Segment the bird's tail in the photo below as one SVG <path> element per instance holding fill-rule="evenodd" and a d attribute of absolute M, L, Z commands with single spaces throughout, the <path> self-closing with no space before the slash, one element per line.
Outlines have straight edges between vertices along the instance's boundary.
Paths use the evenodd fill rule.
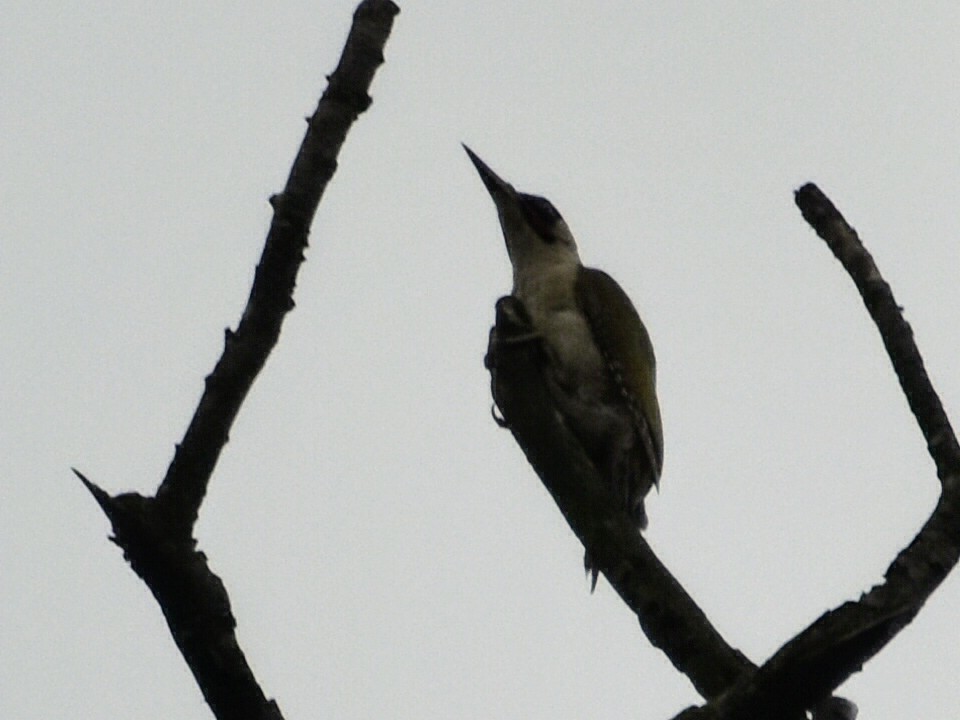
<path fill-rule="evenodd" d="M 599 566 L 591 555 L 587 549 L 584 556 L 584 566 L 585 572 L 590 579 L 591 586 L 590 589 L 591 594 L 595 591 L 600 571 Z M 647 529 L 648 519 L 645 510 L 645 505 L 641 497 L 634 506 L 631 512 L 632 517 L 641 531 Z"/>

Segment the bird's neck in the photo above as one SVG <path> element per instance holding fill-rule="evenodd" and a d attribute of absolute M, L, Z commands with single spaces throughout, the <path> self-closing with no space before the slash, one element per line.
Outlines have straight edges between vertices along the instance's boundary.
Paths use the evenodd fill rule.
<path fill-rule="evenodd" d="M 522 301 L 533 314 L 539 309 L 562 309 L 575 306 L 574 288 L 577 276 L 582 266 L 577 258 L 572 260 L 561 258 L 553 261 L 514 265 L 513 282 L 513 295 Z"/>

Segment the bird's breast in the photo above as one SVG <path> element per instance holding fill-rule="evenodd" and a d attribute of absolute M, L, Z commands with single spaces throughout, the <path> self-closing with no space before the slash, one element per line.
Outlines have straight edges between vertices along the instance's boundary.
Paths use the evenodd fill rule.
<path fill-rule="evenodd" d="M 546 346 L 554 377 L 566 390 L 583 398 L 598 398 L 608 391 L 605 365 L 597 347 L 587 319 L 576 303 L 574 288 L 577 267 L 559 267 L 527 278 L 517 283 L 514 292 L 525 305 L 535 330 Z"/>

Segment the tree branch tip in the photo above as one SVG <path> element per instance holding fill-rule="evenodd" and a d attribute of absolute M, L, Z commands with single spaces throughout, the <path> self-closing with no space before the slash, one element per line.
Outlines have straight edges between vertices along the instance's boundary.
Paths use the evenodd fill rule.
<path fill-rule="evenodd" d="M 816 212 L 822 216 L 844 220 L 841 213 L 831 199 L 816 185 L 811 182 L 797 190 L 797 203 L 802 209 L 806 207 L 812 212 Z"/>
<path fill-rule="evenodd" d="M 355 13 L 355 17 L 365 13 L 389 12 L 391 16 L 395 16 L 400 13 L 400 7 L 391 0 L 365 0 L 359 4 Z"/>
<path fill-rule="evenodd" d="M 819 236 L 832 246 L 836 242 L 833 238 L 836 233 L 836 228 L 830 228 L 830 223 L 838 223 L 844 232 L 853 232 L 846 220 L 830 199 L 813 183 L 807 183 L 795 192 L 795 204 L 799 208 L 804 219 L 815 231 Z"/>
<path fill-rule="evenodd" d="M 822 205 L 836 212 L 836 208 L 822 190 L 814 183 L 809 182 L 803 185 L 794 192 L 795 203 L 800 207 L 808 206 L 809 207 Z"/>

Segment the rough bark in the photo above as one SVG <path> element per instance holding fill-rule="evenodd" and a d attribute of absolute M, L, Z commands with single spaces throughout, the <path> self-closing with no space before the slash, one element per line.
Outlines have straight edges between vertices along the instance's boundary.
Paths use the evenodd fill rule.
<path fill-rule="evenodd" d="M 222 581 L 211 571 L 205 554 L 197 550 L 193 530 L 209 481 L 235 418 L 249 390 L 278 340 L 285 315 L 294 307 L 293 294 L 297 273 L 304 259 L 310 226 L 322 195 L 337 166 L 337 155 L 353 122 L 371 103 L 368 91 L 399 8 L 389 0 L 364 0 L 357 8 L 342 56 L 313 115 L 283 191 L 271 198 L 274 214 L 246 307 L 235 332 L 227 329 L 224 351 L 206 382 L 200 403 L 154 497 L 131 493 L 112 496 L 75 470 L 112 523 L 112 541 L 121 547 L 133 570 L 145 581 L 162 609 L 172 635 L 215 716 L 221 720 L 278 720 L 282 716 L 276 702 L 265 697 L 238 643 L 229 598 Z"/>

